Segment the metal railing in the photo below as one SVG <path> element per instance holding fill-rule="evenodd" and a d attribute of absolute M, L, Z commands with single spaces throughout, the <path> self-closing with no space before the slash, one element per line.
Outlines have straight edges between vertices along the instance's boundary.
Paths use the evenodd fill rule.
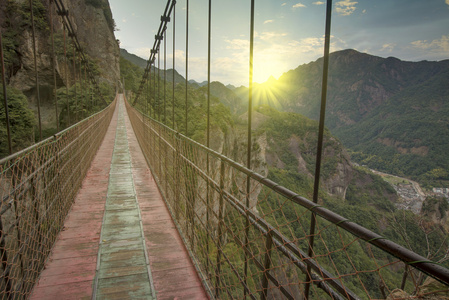
<path fill-rule="evenodd" d="M 104 137 L 114 112 L 116 100 L 100 112 L 35 145 L 3 159 L 0 162 L 0 257 L 1 261 L 0 270 L 0 299 L 20 299 L 27 298 L 37 280 L 59 232 L 63 229 L 63 224 L 92 161 Z"/>
<path fill-rule="evenodd" d="M 188 138 L 138 111 L 127 103 L 128 114 L 143 152 L 186 245 L 211 296 L 220 299 L 266 298 L 277 299 L 302 299 L 305 285 L 311 284 L 310 299 L 368 299 L 385 298 L 398 287 L 410 292 L 417 290 L 419 273 L 423 272 L 449 286 L 449 270 L 332 212 L 252 171 L 224 156 Z M 311 217 L 316 220 L 315 245 L 312 256 L 308 255 Z M 248 175 L 251 179 L 249 195 L 245 186 Z M 409 277 L 408 281 L 403 280 L 404 273 Z M 249 197 L 250 206 L 244 205 Z M 243 267 L 246 261 L 247 269 Z M 445 291 L 449 292 L 447 285 Z"/>

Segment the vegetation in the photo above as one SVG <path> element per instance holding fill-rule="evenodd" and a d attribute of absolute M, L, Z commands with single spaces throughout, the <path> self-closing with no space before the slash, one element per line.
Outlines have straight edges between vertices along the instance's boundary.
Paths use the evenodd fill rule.
<path fill-rule="evenodd" d="M 32 28 L 31 27 L 30 6 L 28 0 L 21 3 L 14 1 L 7 1 L 5 6 L 5 18 L 0 23 L 3 28 L 2 33 L 2 38 L 4 53 L 4 57 L 6 76 L 8 79 L 17 72 L 20 67 L 20 59 L 17 50 L 19 46 L 20 40 L 17 36 L 20 36 L 24 30 Z M 40 0 L 33 0 L 34 23 L 37 30 L 44 33 L 49 30 L 47 16 L 47 10 L 42 1 Z"/>
<path fill-rule="evenodd" d="M 319 192 L 319 204 L 341 215 L 346 218 L 386 237 L 405 247 L 448 266 L 445 254 L 449 246 L 445 231 L 427 217 L 421 217 L 407 211 L 397 210 L 394 205 L 397 195 L 391 185 L 365 168 L 352 166 L 342 145 L 326 128 L 322 174 L 322 181 Z M 265 138 L 267 142 L 264 149 L 272 161 L 267 161 L 268 178 L 277 183 L 307 198 L 312 199 L 318 122 L 296 113 L 279 111 L 268 105 L 268 100 L 262 97 L 253 114 L 254 134 L 253 151 L 260 152 L 262 146 L 256 141 Z M 384 298 L 383 289 L 391 290 L 400 287 L 404 266 L 389 265 L 396 259 L 360 240 L 319 217 L 317 223 L 318 234 L 315 243 L 315 252 L 319 264 L 334 274 L 358 274 L 342 278 L 344 284 L 356 294 L 365 295 L 367 290 L 371 298 Z M 305 253 L 308 249 L 306 241 L 310 227 L 310 212 L 291 201 L 283 198 L 265 187 L 258 196 L 257 210 L 259 214 L 289 239 L 294 240 Z M 153 80 L 148 87 L 150 91 L 139 98 L 137 108 L 168 124 L 172 124 L 171 114 L 163 114 L 173 110 L 171 84 L 166 87 L 166 100 L 164 105 L 163 85 L 159 79 Z M 234 153 L 229 156 L 239 161 L 245 141 L 239 139 L 244 134 L 246 123 L 237 116 L 233 115 L 214 97 L 212 102 L 214 126 L 224 132 L 232 131 L 235 137 Z M 200 142 L 204 141 L 205 125 L 205 101 L 206 87 L 189 85 L 188 89 L 189 131 L 187 135 Z M 344 197 L 334 196 L 327 191 L 325 184 L 337 174 L 337 165 L 349 168 L 351 174 Z M 176 84 L 175 93 L 175 128 L 185 132 L 185 84 Z M 225 239 L 224 253 L 242 275 L 244 255 L 238 243 L 229 235 Z M 127 87 L 136 92 L 140 82 L 140 75 L 144 71 L 122 60 L 122 74 L 126 79 Z M 241 113 L 241 107 L 233 107 L 238 101 L 233 93 L 217 82 L 214 93 L 235 113 Z M 225 210 L 233 232 L 244 232 L 244 222 L 238 222 L 239 214 L 228 206 Z M 222 266 L 223 281 L 231 285 L 238 284 L 229 265 L 225 262 Z M 299 276 L 296 269 L 285 264 L 283 270 L 273 270 L 277 275 L 290 277 Z M 425 174 L 434 178 L 445 178 L 445 168 L 437 166 Z M 249 248 L 265 252 L 251 228 Z M 430 202 L 423 209 L 431 212 L 438 210 L 440 215 L 448 209 L 443 205 Z M 210 242 L 210 257 L 204 258 L 214 262 L 217 255 L 217 248 Z M 258 281 L 251 277 L 248 282 L 249 288 L 257 288 Z M 234 181 L 231 191 L 241 197 L 240 189 Z M 417 287 L 408 279 L 405 290 L 412 291 Z M 282 264 L 282 258 L 273 254 L 272 264 Z M 249 274 L 256 274 L 260 271 L 250 262 Z M 232 290 L 232 297 L 239 298 L 243 296 L 241 290 Z M 286 95 L 278 91 L 277 98 L 284 101 Z M 308 68 L 313 75 L 317 68 L 312 64 Z M 395 154 L 396 163 L 404 156 Z M 320 291 L 313 291 L 313 296 L 321 296 Z M 417 285 L 422 284 L 423 277 L 419 277 Z M 373 270 L 373 272 L 359 272 L 363 270 Z M 294 89 L 296 85 L 290 85 L 290 89 Z M 393 91 L 395 86 L 388 86 Z M 379 266 L 386 266 L 378 271 Z M 371 128 L 365 128 L 368 133 Z M 359 284 L 362 280 L 364 287 Z"/>
<path fill-rule="evenodd" d="M 447 81 L 449 74 L 449 61 L 408 63 L 394 58 L 385 59 L 351 50 L 345 50 L 330 54 L 330 61 L 326 125 L 334 135 L 340 139 L 345 146 L 351 150 L 352 159 L 360 164 L 366 165 L 374 169 L 413 179 L 429 187 L 449 186 L 449 157 L 445 154 L 449 141 L 445 137 L 449 136 L 449 103 L 443 100 L 449 97 Z M 293 111 L 318 120 L 320 106 L 322 58 L 288 72 L 272 83 L 270 97 L 260 97 L 260 103 L 274 105 L 272 99 L 276 99 L 276 108 L 285 111 Z"/>
<path fill-rule="evenodd" d="M 36 122 L 33 111 L 28 108 L 28 100 L 21 92 L 13 88 L 7 87 L 8 108 L 10 123 L 10 127 L 13 153 L 25 147 L 32 145 L 34 141 L 34 127 Z M 8 144 L 8 139 L 6 121 L 6 115 L 3 103 L 4 103 L 3 86 L 0 84 L 1 91 L 0 98 L 1 102 L 0 109 L 0 158 L 9 155 Z"/>
<path fill-rule="evenodd" d="M 151 78 L 151 82 L 147 82 L 144 91 L 137 101 L 136 106 L 139 110 L 147 113 L 155 119 L 163 122 L 171 127 L 173 123 L 173 112 L 174 114 L 175 128 L 189 137 L 201 143 L 205 143 L 207 123 L 207 101 L 206 96 L 207 92 L 206 87 L 195 89 L 188 85 L 188 120 L 187 124 L 188 128 L 188 132 L 185 131 L 186 127 L 186 105 L 185 98 L 186 94 L 185 85 L 181 83 L 175 85 L 173 102 L 173 93 L 172 84 L 167 83 L 164 88 L 163 79 L 158 77 L 154 81 L 154 73 L 159 74 L 158 69 L 153 69 Z M 215 131 L 218 130 L 226 134 L 233 123 L 230 111 L 215 97 L 211 97 L 210 116 L 211 130 Z M 126 89 L 132 91 L 134 95 L 138 92 L 139 87 L 143 70 L 122 57 L 120 61 L 121 71 L 121 75 L 125 80 Z M 128 99 L 133 103 L 134 99 Z"/>
<path fill-rule="evenodd" d="M 67 88 L 63 87 L 57 90 L 58 100 L 58 106 L 61 107 L 59 119 L 61 128 L 65 128 L 99 111 L 105 107 L 105 105 L 99 94 L 89 86 L 87 88 L 81 89 L 81 83 L 77 82 L 76 85 L 72 85 L 68 90 L 68 95 L 67 92 Z M 100 86 L 100 91 L 104 99 L 114 99 L 114 90 L 109 84 L 101 83 Z"/>

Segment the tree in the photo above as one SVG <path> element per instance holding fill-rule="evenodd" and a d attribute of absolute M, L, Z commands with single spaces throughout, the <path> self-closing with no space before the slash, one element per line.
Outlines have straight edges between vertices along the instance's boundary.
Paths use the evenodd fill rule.
<path fill-rule="evenodd" d="M 10 124 L 13 153 L 34 143 L 34 127 L 36 123 L 35 117 L 33 111 L 28 106 L 27 98 L 19 91 L 15 89 L 7 87 L 7 95 Z M 4 98 L 3 92 L 0 96 L 1 103 L 0 108 L 0 117 L 1 121 L 0 126 L 0 156 L 3 157 L 8 155 L 8 144 L 5 109 L 3 104 Z M 2 86 L 1 90 L 3 90 Z"/>

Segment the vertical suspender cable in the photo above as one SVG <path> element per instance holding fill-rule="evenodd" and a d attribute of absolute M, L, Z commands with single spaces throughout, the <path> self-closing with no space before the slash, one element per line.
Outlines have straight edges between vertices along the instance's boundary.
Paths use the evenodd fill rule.
<path fill-rule="evenodd" d="M 150 81 L 151 75 L 151 70 L 149 70 L 148 75 L 148 77 L 146 79 L 146 93 L 145 110 L 145 115 L 148 116 L 149 116 L 149 110 L 150 92 L 150 85 L 151 79 Z"/>
<path fill-rule="evenodd" d="M 319 130 L 316 163 L 314 185 L 313 200 L 314 204 L 318 202 L 318 197 L 322 156 L 323 149 L 324 129 L 325 115 L 327 95 L 328 68 L 329 64 L 329 54 L 330 40 L 331 22 L 332 4 L 332 0 L 327 0 L 326 14 L 325 35 L 324 53 L 323 70 L 322 82 L 321 103 L 320 113 Z M 312 211 L 311 220 L 309 242 L 308 256 L 313 257 L 313 249 L 316 219 L 316 215 Z M 304 294 L 306 299 L 309 299 L 309 293 L 311 281 L 311 277 L 310 275 L 311 269 L 310 264 L 307 269 L 307 274 Z"/>
<path fill-rule="evenodd" d="M 176 0 L 173 5 L 173 50 L 172 48 L 173 54 L 173 66 L 172 83 L 173 87 L 172 94 L 172 129 L 175 130 L 175 54 L 176 28 L 176 13 L 175 15 L 176 9 Z"/>
<path fill-rule="evenodd" d="M 89 116 L 91 110 L 89 104 L 88 98 L 89 92 L 89 87 L 90 89 L 89 83 L 87 79 L 87 68 L 86 63 L 85 61 L 83 65 L 84 73 L 84 78 L 86 85 L 86 92 L 84 93 L 85 99 L 86 108 L 87 116 Z"/>
<path fill-rule="evenodd" d="M 154 69 L 154 80 L 153 91 L 154 89 L 153 103 L 152 108 L 153 106 L 153 119 L 156 119 L 156 90 L 157 92 L 156 87 L 156 71 L 155 62 L 153 67 Z"/>
<path fill-rule="evenodd" d="M 206 145 L 209 149 L 210 143 L 210 86 L 211 78 L 210 74 L 211 70 L 211 0 L 209 0 L 208 17 L 208 57 L 207 62 L 208 66 L 207 75 L 208 80 L 207 93 L 207 138 Z M 209 165 L 206 167 L 209 168 Z"/>
<path fill-rule="evenodd" d="M 163 123 L 166 124 L 166 71 L 167 73 L 166 64 L 166 28 L 165 26 L 164 33 L 164 116 Z"/>
<path fill-rule="evenodd" d="M 149 63 L 148 82 L 148 87 L 149 85 L 148 94 L 148 117 L 151 118 L 152 106 L 152 101 L 151 96 L 152 86 L 153 82 L 152 84 L 151 69 L 151 62 Z"/>
<path fill-rule="evenodd" d="M 65 76 L 66 74 L 66 95 L 67 115 L 67 122 L 66 127 L 69 127 L 71 123 L 70 113 L 69 96 L 69 78 L 68 74 L 69 70 L 69 64 L 67 54 L 66 35 L 66 29 L 64 25 L 63 24 L 64 40 L 64 53 L 66 65 Z"/>
<path fill-rule="evenodd" d="M 36 94 L 37 100 L 38 117 L 39 135 L 39 141 L 42 140 L 42 126 L 41 121 L 40 102 L 39 81 L 38 75 L 37 62 L 37 56 L 36 41 L 35 30 L 34 19 L 33 4 L 33 0 L 29 0 L 30 7 L 31 21 L 32 28 L 33 46 L 34 61 L 35 75 Z"/>
<path fill-rule="evenodd" d="M 84 107 L 84 96 L 82 72 L 82 62 L 80 59 L 80 52 L 78 52 L 79 66 L 79 73 L 80 87 L 81 105 L 81 110 L 82 114 L 81 118 L 83 119 L 86 117 Z"/>
<path fill-rule="evenodd" d="M 247 168 L 251 170 L 251 160 L 252 138 L 252 115 L 253 81 L 253 64 L 254 42 L 254 13 L 255 1 L 251 0 L 251 8 L 250 31 L 250 48 L 249 71 L 249 84 L 248 121 L 247 162 Z M 247 176 L 246 189 L 246 206 L 249 210 L 250 202 L 250 190 L 251 186 L 250 181 L 251 180 L 249 176 Z M 248 257 L 245 251 L 244 277 L 245 285 L 247 285 L 248 265 Z M 249 220 L 248 215 L 246 219 L 245 242 L 245 247 L 248 243 L 249 225 Z M 246 300 L 247 293 L 246 289 L 244 289 L 244 296 Z"/>
<path fill-rule="evenodd" d="M 76 46 L 74 42 L 73 43 L 73 75 L 74 91 L 75 109 L 75 123 L 79 121 L 78 116 L 78 102 L 77 95 L 76 76 Z"/>
<path fill-rule="evenodd" d="M 158 49 L 158 74 L 157 78 L 158 82 L 157 98 L 158 98 L 157 104 L 158 110 L 158 121 L 161 121 L 161 98 L 160 87 L 161 83 L 160 68 L 160 49 Z"/>
<path fill-rule="evenodd" d="M 9 113 L 7 97 L 6 80 L 5 74 L 4 59 L 3 48 L 1 27 L 0 30 L 0 52 L 1 66 L 2 78 L 3 92 L 4 100 L 3 98 L 5 113 L 6 123 L 8 139 L 8 146 L 9 154 L 12 154 L 12 142 L 10 128 L 10 124 Z"/>
<path fill-rule="evenodd" d="M 211 75 L 210 77 L 211 69 L 211 0 L 209 0 L 208 13 L 208 48 L 207 71 L 208 84 L 207 89 L 207 134 L 206 145 L 208 149 L 210 146 L 210 89 Z M 207 202 L 206 209 L 206 230 L 208 231 L 210 230 L 209 225 L 209 211 L 210 199 L 209 190 L 210 188 L 208 183 L 207 185 L 206 198 Z M 210 170 L 209 153 L 207 153 L 206 160 L 207 170 L 206 168 L 207 176 L 211 176 L 209 175 Z M 209 239 L 206 234 L 206 252 L 209 257 Z M 209 259 L 206 259 L 206 269 L 209 274 Z"/>
<path fill-rule="evenodd" d="M 188 42 L 189 38 L 188 36 L 189 30 L 188 32 L 189 20 L 189 0 L 186 0 L 186 68 L 185 89 L 185 135 L 188 136 L 188 53 L 189 55 L 188 48 Z"/>
<path fill-rule="evenodd" d="M 52 69 L 53 73 L 54 89 L 55 113 L 56 117 L 55 121 L 56 123 L 56 128 L 59 133 L 59 117 L 58 110 L 57 95 L 57 91 L 56 70 L 56 59 L 54 41 L 53 19 L 53 4 L 54 6 L 53 0 L 50 0 L 50 8 L 49 6 L 50 14 L 50 30 L 52 49 L 52 54 L 51 52 L 52 58 Z"/>

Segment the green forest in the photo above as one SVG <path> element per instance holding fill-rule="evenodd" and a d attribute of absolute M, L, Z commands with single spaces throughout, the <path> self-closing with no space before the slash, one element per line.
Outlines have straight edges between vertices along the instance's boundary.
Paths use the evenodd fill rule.
<path fill-rule="evenodd" d="M 337 165 L 349 164 L 350 159 L 342 143 L 326 128 L 325 133 L 324 158 L 322 168 L 322 182 L 319 194 L 319 204 L 362 226 L 422 255 L 437 261 L 443 258 L 443 264 L 449 268 L 449 262 L 444 260 L 445 253 L 440 249 L 449 249 L 449 243 L 445 230 L 424 216 L 420 216 L 408 211 L 396 209 L 397 194 L 391 185 L 378 176 L 361 167 L 350 166 L 352 174 L 344 197 L 333 195 L 328 191 L 326 185 L 336 174 Z M 266 152 L 278 159 L 278 163 L 267 162 L 268 178 L 280 185 L 308 198 L 312 198 L 318 122 L 294 112 L 282 112 L 265 104 L 254 108 L 255 127 L 253 133 L 256 152 L 261 148 L 257 141 L 264 137 L 267 141 Z M 353 238 L 349 233 L 339 230 L 323 219 L 319 219 L 318 226 L 323 229 L 315 251 L 323 254 L 322 266 L 329 270 L 343 270 L 348 273 L 363 269 L 377 269 L 372 256 L 383 257 L 382 261 L 387 264 L 391 258 L 374 247 L 368 247 L 360 242 L 351 243 L 350 247 L 341 250 L 341 241 L 349 242 Z M 173 112 L 173 83 L 168 81 L 164 88 L 163 79 L 157 77 L 159 71 L 152 68 L 153 80 L 145 89 L 150 89 L 149 96 L 144 92 L 138 100 L 136 107 L 143 112 L 148 112 L 154 119 L 159 120 L 171 127 L 173 123 L 172 112 L 175 116 L 174 127 L 185 134 L 185 83 L 177 83 L 174 90 L 175 104 Z M 303 216 L 308 211 L 290 201 L 280 202 L 280 197 L 264 187 L 259 195 L 258 210 L 271 224 L 291 224 L 280 228 L 283 234 L 293 239 L 303 239 L 310 225 Z M 222 84 L 214 83 L 214 94 L 219 97 L 211 97 L 211 117 L 212 127 L 226 135 L 230 134 L 235 137 L 238 151 L 243 151 L 246 147 L 245 133 L 247 125 L 237 111 L 231 112 L 236 99 Z M 207 89 L 198 85 L 188 85 L 188 136 L 201 143 L 205 144 L 206 122 L 206 102 Z M 131 90 L 133 95 L 137 92 L 143 72 L 141 68 L 121 58 L 121 71 L 126 83 L 126 87 Z M 382 268 L 381 275 L 389 290 L 400 287 L 404 268 Z M 382 298 L 381 278 L 374 273 L 360 275 L 371 297 Z M 225 253 L 237 264 L 244 261 L 244 257 L 237 253 L 238 245 L 232 239 L 228 239 Z M 360 286 L 357 277 L 348 277 L 344 284 L 358 295 L 366 294 Z M 291 140 L 300 139 L 298 148 L 305 165 L 304 170 L 298 167 L 298 153 L 292 150 Z M 434 200 L 429 199 L 424 206 L 424 210 L 431 212 L 438 206 Z M 244 155 L 234 153 L 233 159 L 243 162 Z M 408 280 L 406 290 L 413 290 L 413 283 Z M 351 257 L 352 267 L 347 264 L 347 254 Z M 297 274 L 292 270 L 286 270 L 289 275 Z M 331 256 L 323 255 L 329 251 L 334 252 Z M 219 102 L 223 96 L 225 105 Z M 235 222 L 232 226 L 244 226 Z M 237 232 L 242 232 L 243 228 L 236 228 Z M 231 274 L 232 270 L 222 271 Z M 235 297 L 243 296 L 236 292 Z M 445 210 L 444 204 L 440 210 Z M 233 280 L 231 275 L 227 280 Z"/>
<path fill-rule="evenodd" d="M 53 82 L 51 87 L 47 82 L 41 82 L 39 90 L 42 113 L 46 116 L 55 114 L 55 104 L 57 104 L 58 111 L 57 122 L 47 123 L 42 129 L 42 138 L 44 139 L 55 134 L 58 130 L 62 130 L 103 109 L 105 105 L 114 99 L 114 90 L 111 85 L 103 82 L 99 85 L 99 90 L 94 89 L 94 85 L 88 78 L 86 69 L 88 68 L 93 76 L 97 78 L 101 75 L 97 61 L 85 53 L 87 64 L 81 64 L 80 53 L 75 51 L 74 45 L 61 30 L 54 33 L 54 48 L 56 59 L 60 65 L 68 66 L 65 73 L 60 68 L 60 77 L 55 94 Z M 23 66 L 22 58 L 23 54 L 18 51 L 22 37 L 20 33 L 31 29 L 30 17 L 30 7 L 28 2 L 21 3 L 14 1 L 6 1 L 5 6 L 5 18 L 2 22 L 2 42 L 4 51 L 5 77 L 7 84 L 6 90 L 11 132 L 12 148 L 13 153 L 25 148 L 39 141 L 40 136 L 38 122 L 37 107 L 33 107 L 30 103 L 37 100 L 30 100 L 37 95 L 35 88 L 23 91 L 9 86 L 9 81 Z M 49 52 L 52 47 L 49 24 L 49 16 L 48 9 L 41 0 L 33 0 L 33 9 L 36 31 L 46 38 L 41 41 Z M 2 135 L 0 143 L 0 158 L 9 155 L 3 88 L 2 86 L 0 114 L 1 119 L 0 128 Z M 101 0 L 103 10 L 106 10 L 105 4 Z M 41 123 L 45 121 L 41 115 Z"/>

